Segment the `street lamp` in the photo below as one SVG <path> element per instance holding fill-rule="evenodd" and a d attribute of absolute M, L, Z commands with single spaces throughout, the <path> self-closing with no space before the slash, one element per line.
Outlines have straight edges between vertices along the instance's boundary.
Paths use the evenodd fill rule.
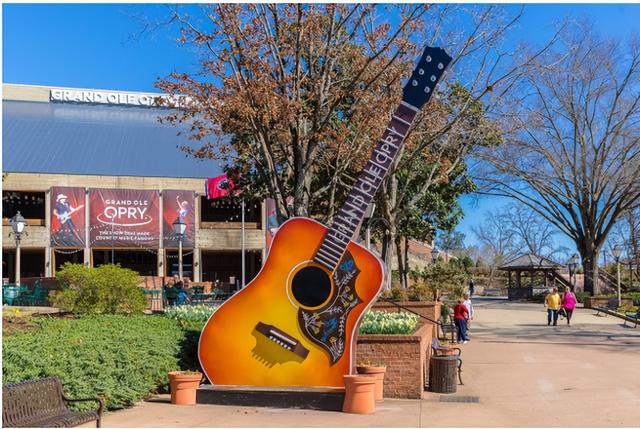
<path fill-rule="evenodd" d="M 177 236 L 179 241 L 179 257 L 178 261 L 179 267 L 179 279 L 182 280 L 183 278 L 183 268 L 182 251 L 183 239 L 185 234 L 186 228 L 186 224 L 182 220 L 179 215 L 172 224 L 174 232 Z"/>
<path fill-rule="evenodd" d="M 434 247 L 431 252 L 431 254 L 433 261 L 434 266 L 437 262 L 440 251 L 435 247 Z"/>
<path fill-rule="evenodd" d="M 568 264 L 570 277 L 570 283 L 573 290 L 575 290 L 576 286 L 575 287 L 576 273 L 575 273 L 577 266 L 578 258 L 577 254 L 573 254 Z"/>
<path fill-rule="evenodd" d="M 620 264 L 619 260 L 622 252 L 622 246 L 618 244 L 613 247 L 612 252 L 613 255 L 616 261 L 617 273 L 617 287 L 618 303 L 618 307 L 622 306 L 621 305 L 621 292 L 620 269 Z"/>
<path fill-rule="evenodd" d="M 21 237 L 23 233 L 26 226 L 26 222 L 24 218 L 19 211 L 10 219 L 10 224 L 12 228 L 15 239 L 16 245 L 16 252 L 15 281 L 18 286 L 20 283 L 20 269 L 21 271 L 20 262 L 20 247 Z"/>

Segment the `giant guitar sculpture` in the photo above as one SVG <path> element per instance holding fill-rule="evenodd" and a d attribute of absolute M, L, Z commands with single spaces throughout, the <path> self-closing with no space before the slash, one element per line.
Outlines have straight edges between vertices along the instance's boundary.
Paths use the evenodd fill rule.
<path fill-rule="evenodd" d="M 344 387 L 343 376 L 352 372 L 356 332 L 360 318 L 381 290 L 385 267 L 378 257 L 352 240 L 357 236 L 365 212 L 393 162 L 419 109 L 429 100 L 451 58 L 443 49 L 427 47 L 403 90 L 402 100 L 351 192 L 329 228 L 311 219 L 295 217 L 284 223 L 275 236 L 263 268 L 254 280 L 222 305 L 209 319 L 201 334 L 198 350 L 201 365 L 212 384 L 219 385 Z"/>

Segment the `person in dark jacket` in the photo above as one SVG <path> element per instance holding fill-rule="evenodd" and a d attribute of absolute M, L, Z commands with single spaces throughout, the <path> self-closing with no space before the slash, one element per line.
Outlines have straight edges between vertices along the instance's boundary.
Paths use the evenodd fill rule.
<path fill-rule="evenodd" d="M 176 305 L 176 303 L 178 296 L 178 290 L 176 289 L 174 279 L 170 278 L 163 288 L 166 301 L 167 305 L 170 306 Z"/>

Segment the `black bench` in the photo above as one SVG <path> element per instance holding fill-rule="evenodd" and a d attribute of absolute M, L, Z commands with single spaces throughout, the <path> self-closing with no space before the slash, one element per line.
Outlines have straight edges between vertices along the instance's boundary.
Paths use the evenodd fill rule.
<path fill-rule="evenodd" d="M 101 427 L 101 420 L 103 408 L 102 399 L 96 398 L 72 399 L 65 397 L 60 380 L 53 377 L 3 385 L 3 393 L 2 404 L 3 408 L 2 427 L 72 427 L 96 420 L 96 427 Z M 76 412 L 68 409 L 66 403 L 80 402 L 95 401 L 98 405 L 97 411 L 84 411 Z"/>
<path fill-rule="evenodd" d="M 625 315 L 626 316 L 624 324 L 626 326 L 628 320 L 630 324 L 631 323 L 634 323 L 634 328 L 636 328 L 639 322 L 640 318 L 640 310 L 637 310 L 639 311 L 635 314 L 636 315 L 629 313 Z"/>

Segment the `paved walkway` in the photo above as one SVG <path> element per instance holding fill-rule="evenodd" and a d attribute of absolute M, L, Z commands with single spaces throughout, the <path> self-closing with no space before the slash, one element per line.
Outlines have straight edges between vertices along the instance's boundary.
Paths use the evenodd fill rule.
<path fill-rule="evenodd" d="M 464 366 L 463 378 L 466 384 L 453 395 L 425 393 L 422 400 L 386 400 L 379 405 L 375 415 L 362 416 L 331 412 L 203 405 L 187 407 L 170 406 L 166 394 L 151 402 L 141 403 L 130 409 L 106 414 L 103 425 L 107 427 L 252 427 L 258 426 L 285 427 L 307 426 L 312 427 L 361 427 L 365 426 L 384 427 L 485 427 L 489 426 L 534 427 L 548 426 L 559 427 L 637 427 L 640 407 L 640 328 L 623 328 L 621 321 L 612 317 L 596 317 L 594 311 L 583 309 L 576 310 L 572 326 L 546 327 L 546 314 L 542 305 L 512 303 L 497 299 L 477 299 L 476 304 L 476 318 L 473 323 L 471 342 L 463 346 Z M 476 402 L 442 402 L 451 400 Z"/>

